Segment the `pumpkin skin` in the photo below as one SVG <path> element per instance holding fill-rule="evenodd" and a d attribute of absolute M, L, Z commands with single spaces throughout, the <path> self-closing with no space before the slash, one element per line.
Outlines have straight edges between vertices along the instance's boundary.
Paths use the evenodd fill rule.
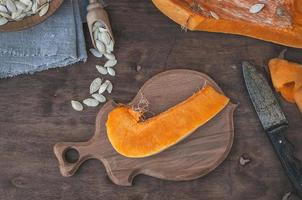
<path fill-rule="evenodd" d="M 192 4 L 193 0 L 152 0 L 156 7 L 167 16 L 177 23 L 186 28 L 192 30 L 227 33 L 247 36 L 291 47 L 302 48 L 302 1 L 298 0 L 285 0 L 285 5 L 289 5 L 290 9 L 288 10 L 291 17 L 291 25 L 285 28 L 280 22 L 280 27 L 273 24 L 275 23 L 267 24 L 262 24 L 258 18 L 258 23 L 252 20 L 250 15 L 250 21 L 243 20 L 239 18 L 221 17 L 220 19 L 216 19 L 201 14 L 195 11 L 190 4 Z M 247 7 L 243 11 L 240 9 L 235 9 L 233 13 L 240 12 L 250 13 Z M 244 3 L 251 5 L 252 1 L 248 0 L 239 0 Z M 224 1 L 217 0 L 217 4 Z M 226 11 L 229 7 L 224 7 Z M 198 2 L 202 0 L 194 0 Z M 221 13 L 217 13 L 219 17 Z M 235 4 L 238 1 L 234 1 Z M 203 2 L 210 1 L 208 0 Z M 278 1 L 269 1 L 274 2 Z"/>
<path fill-rule="evenodd" d="M 302 65 L 284 60 L 285 59 L 274 58 L 269 61 L 269 67 L 273 84 L 276 90 L 280 92 L 284 99 L 288 101 L 288 102 L 295 103 L 297 104 L 301 112 L 302 112 Z"/>
<path fill-rule="evenodd" d="M 140 118 L 144 113 L 134 111 L 130 106 L 120 105 L 108 114 L 108 119 L 106 123 L 107 133 L 109 139 L 114 149 L 119 153 L 127 157 L 140 158 L 153 155 L 162 151 L 177 143 L 195 131 L 199 127 L 206 123 L 220 112 L 229 103 L 229 98 L 217 92 L 211 86 L 207 86 L 184 101 L 162 113 L 146 120 L 140 122 Z"/>

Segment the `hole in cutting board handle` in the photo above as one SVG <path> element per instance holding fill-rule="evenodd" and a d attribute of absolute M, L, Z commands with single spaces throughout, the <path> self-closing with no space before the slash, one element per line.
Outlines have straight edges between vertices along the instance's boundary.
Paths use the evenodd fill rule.
<path fill-rule="evenodd" d="M 73 148 L 69 148 L 66 150 L 65 151 L 63 155 L 65 161 L 69 163 L 76 163 L 79 159 L 79 154 L 78 150 L 77 150 Z"/>

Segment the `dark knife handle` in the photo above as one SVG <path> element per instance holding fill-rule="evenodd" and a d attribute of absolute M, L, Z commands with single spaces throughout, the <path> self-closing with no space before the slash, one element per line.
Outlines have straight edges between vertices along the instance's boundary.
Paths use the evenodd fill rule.
<path fill-rule="evenodd" d="M 273 131 L 268 132 L 268 136 L 282 164 L 282 165 L 286 172 L 290 180 L 297 192 L 300 198 L 302 198 L 302 178 L 301 163 L 295 156 L 295 148 L 293 144 L 288 140 L 284 134 L 284 132 L 287 128 L 287 126 L 283 126 Z"/>

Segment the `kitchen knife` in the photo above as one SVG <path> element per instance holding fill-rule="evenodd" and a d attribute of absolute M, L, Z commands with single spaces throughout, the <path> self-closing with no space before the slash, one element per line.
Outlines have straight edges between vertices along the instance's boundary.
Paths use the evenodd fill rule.
<path fill-rule="evenodd" d="M 261 72 L 257 71 L 256 67 L 251 64 L 247 62 L 243 62 L 242 64 L 244 80 L 251 100 L 262 125 L 275 151 L 278 156 L 283 167 L 287 175 L 297 192 L 301 199 L 302 197 L 302 174 L 300 162 L 294 155 L 294 147 L 288 140 L 284 134 L 285 131 L 288 127 L 288 122 L 268 82 L 264 76 Z"/>

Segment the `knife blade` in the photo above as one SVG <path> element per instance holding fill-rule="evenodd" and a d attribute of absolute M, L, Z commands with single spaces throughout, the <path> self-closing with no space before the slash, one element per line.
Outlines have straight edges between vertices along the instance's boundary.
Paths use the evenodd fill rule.
<path fill-rule="evenodd" d="M 300 162 L 295 156 L 294 147 L 286 137 L 284 133 L 288 126 L 288 122 L 274 94 L 274 93 L 264 75 L 256 69 L 256 67 L 251 64 L 247 62 L 242 63 L 243 72 L 243 76 L 245 81 L 246 87 L 253 105 L 260 121 L 285 171 L 289 179 L 293 185 L 301 199 L 302 197 L 302 174 Z"/>

